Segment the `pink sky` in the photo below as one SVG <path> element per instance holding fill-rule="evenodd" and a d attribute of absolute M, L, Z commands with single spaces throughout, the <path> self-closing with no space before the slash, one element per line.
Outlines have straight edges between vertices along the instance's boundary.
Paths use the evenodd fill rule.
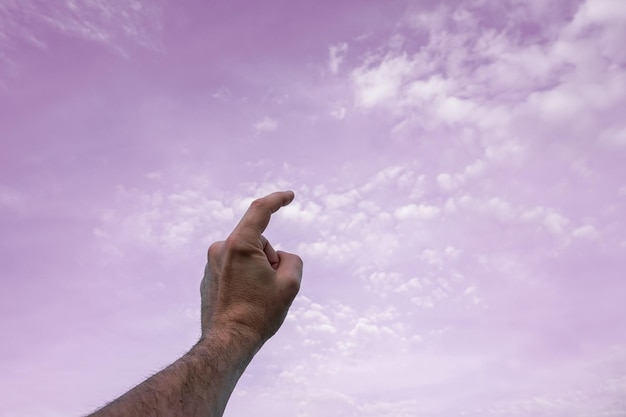
<path fill-rule="evenodd" d="M 623 319 L 626 289 L 626 3 L 622 0 L 287 1 L 0 0 L 0 331 L 0 417 L 55 417 L 86 414 L 122 393 L 185 353 L 199 337 L 199 285 L 209 243 L 225 238 L 252 199 L 275 190 L 294 189 L 296 202 L 277 213 L 266 235 L 277 248 L 301 254 L 305 264 L 303 287 L 283 327 L 255 358 L 234 393 L 224 415 L 409 417 L 626 416 L 626 323 Z"/>

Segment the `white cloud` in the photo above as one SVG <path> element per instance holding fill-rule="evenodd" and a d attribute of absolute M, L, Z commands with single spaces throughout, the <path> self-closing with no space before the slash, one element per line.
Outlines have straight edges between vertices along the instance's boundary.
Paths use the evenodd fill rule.
<path fill-rule="evenodd" d="M 369 322 L 367 319 L 362 318 L 358 320 L 354 328 L 348 333 L 352 336 L 361 337 L 369 337 L 380 338 L 380 330 L 378 326 Z"/>
<path fill-rule="evenodd" d="M 302 333 L 308 337 L 315 337 L 315 333 L 335 334 L 339 330 L 330 323 L 310 323 L 299 327 Z"/>
<path fill-rule="evenodd" d="M 532 208 L 531 208 L 524 211 L 521 215 L 521 220 L 525 222 L 530 222 L 535 221 L 543 217 L 546 211 L 545 207 L 537 206 Z"/>
<path fill-rule="evenodd" d="M 478 295 L 478 291 L 476 287 L 474 286 L 470 286 L 464 290 L 463 294 L 471 299 L 472 303 L 476 305 L 481 303 L 481 299 Z"/>
<path fill-rule="evenodd" d="M 212 95 L 213 98 L 222 101 L 228 101 L 232 98 L 232 94 L 229 88 L 222 86 L 215 92 Z"/>
<path fill-rule="evenodd" d="M 358 190 L 365 192 L 371 192 L 380 188 L 386 188 L 396 186 L 405 189 L 411 187 L 412 185 L 419 186 L 425 182 L 425 176 L 421 175 L 416 180 L 416 171 L 413 167 L 405 165 L 391 165 L 382 169 L 372 176 L 371 179 L 361 186 Z"/>
<path fill-rule="evenodd" d="M 332 108 L 332 109 L 330 113 L 331 117 L 332 117 L 338 120 L 342 120 L 346 118 L 347 110 L 345 106 L 337 105 Z"/>
<path fill-rule="evenodd" d="M 323 197 L 323 202 L 326 208 L 333 209 L 333 210 L 338 209 L 345 208 L 354 204 L 360 198 L 358 190 L 353 189 L 343 193 L 334 193 L 328 194 Z"/>
<path fill-rule="evenodd" d="M 420 259 L 432 265 L 434 265 L 441 266 L 443 262 L 443 258 L 439 252 L 435 250 L 431 249 L 424 249 L 420 255 Z"/>
<path fill-rule="evenodd" d="M 427 79 L 413 81 L 407 84 L 406 93 L 407 100 L 413 102 L 429 102 L 441 97 L 447 96 L 449 90 L 453 88 L 450 82 L 439 74 L 436 74 Z"/>
<path fill-rule="evenodd" d="M 485 170 L 485 165 L 486 165 L 484 161 L 480 159 L 478 159 L 473 163 L 467 166 L 464 171 L 465 176 L 469 177 L 470 178 L 474 178 L 479 176 L 483 174 Z"/>
<path fill-rule="evenodd" d="M 581 6 L 575 16 L 568 29 L 573 32 L 579 32 L 590 25 L 614 22 L 623 23 L 626 19 L 626 9 L 622 0 L 587 0 Z"/>
<path fill-rule="evenodd" d="M 457 258 L 462 252 L 462 250 L 452 246 L 446 246 L 446 248 L 444 250 L 445 255 L 451 258 Z"/>
<path fill-rule="evenodd" d="M 456 186 L 456 184 L 453 178 L 450 174 L 446 173 L 442 173 L 438 175 L 436 179 L 439 186 L 445 191 L 449 191 L 453 190 Z"/>
<path fill-rule="evenodd" d="M 207 194 L 194 189 L 186 189 L 169 192 L 163 191 L 145 192 L 118 186 L 116 207 L 103 210 L 99 225 L 94 228 L 94 236 L 101 241 L 103 247 L 108 253 L 117 252 L 112 249 L 119 246 L 126 247 L 144 247 L 168 252 L 173 255 L 185 253 L 185 248 L 192 243 L 210 244 L 211 242 L 225 238 L 232 228 L 235 218 L 235 212 L 228 201 L 207 198 Z"/>
<path fill-rule="evenodd" d="M 519 164 L 525 155 L 527 139 L 534 140 L 543 133 L 554 134 L 550 129 L 555 124 L 572 129 L 575 134 L 583 134 L 602 120 L 608 120 L 608 130 L 600 141 L 609 146 L 622 147 L 626 141 L 620 121 L 614 126 L 617 117 L 602 116 L 625 104 L 626 74 L 620 69 L 626 61 L 626 51 L 622 46 L 626 30 L 626 21 L 621 0 L 590 0 L 581 4 L 574 20 L 569 23 L 558 7 L 517 2 L 502 19 L 507 21 L 508 30 L 501 29 L 498 24 L 485 24 L 484 30 L 477 30 L 478 17 L 485 10 L 496 10 L 496 3 L 486 1 L 476 8 L 465 5 L 440 7 L 426 12 L 423 7 L 409 13 L 404 23 L 411 31 L 394 36 L 406 40 L 367 55 L 363 64 L 352 71 L 350 78 L 355 106 L 364 110 L 383 109 L 399 119 L 393 134 L 409 133 L 416 126 L 423 130 L 432 131 L 455 125 L 479 127 L 488 158 L 507 164 Z M 540 42 L 531 36 L 511 36 L 527 24 L 540 18 L 546 25 L 540 29 L 546 42 Z M 409 52 L 405 46 L 415 33 L 428 34 L 426 42 L 415 52 Z M 518 138 L 513 132 L 523 132 L 523 137 Z"/>
<path fill-rule="evenodd" d="M 328 316 L 321 311 L 322 309 L 319 304 L 314 304 L 309 307 L 310 309 L 300 314 L 299 313 L 299 317 L 305 320 L 311 321 L 324 324 L 329 324 L 330 320 Z"/>
<path fill-rule="evenodd" d="M 576 238 L 591 239 L 597 238 L 599 235 L 598 231 L 596 229 L 593 225 L 584 225 L 577 228 L 572 231 L 572 236 Z"/>
<path fill-rule="evenodd" d="M 422 204 L 418 205 L 414 204 L 409 204 L 397 208 L 394 212 L 394 216 L 399 220 L 410 220 L 414 219 L 421 220 L 431 220 L 437 217 L 440 213 L 440 208 L 436 206 Z"/>
<path fill-rule="evenodd" d="M 610 148 L 615 148 L 622 149 L 626 148 L 626 127 L 622 128 L 618 128 L 610 129 L 602 133 L 599 139 L 600 143 L 601 143 Z"/>
<path fill-rule="evenodd" d="M 381 294 L 385 294 L 399 286 L 402 281 L 402 277 L 398 272 L 388 271 L 375 271 L 370 273 L 366 273 L 372 268 L 362 267 L 357 269 L 356 275 L 365 283 L 366 288 L 373 292 L 377 292 Z"/>
<path fill-rule="evenodd" d="M 4 2 L 0 7 L 0 20 L 3 24 L 0 28 L 0 57 L 7 56 L 13 47 L 21 42 L 38 47 L 46 47 L 43 34 L 47 30 L 53 30 L 72 37 L 102 43 L 123 54 L 127 54 L 129 43 L 153 49 L 158 49 L 157 36 L 161 29 L 162 8 L 163 1 L 145 2 L 135 1 L 131 2 L 73 1 L 51 1 L 49 7 L 43 7 L 35 0 L 22 0 L 18 2 Z"/>
<path fill-rule="evenodd" d="M 510 222 L 514 220 L 522 208 L 516 206 L 502 196 L 495 196 L 488 198 L 477 198 L 467 193 L 456 199 L 448 199 L 446 206 L 450 206 L 447 210 L 454 213 L 457 209 L 466 210 L 477 214 L 481 214 L 490 220 L 494 219 L 503 222 Z M 529 220 L 529 215 L 525 214 L 521 216 L 525 220 Z"/>
<path fill-rule="evenodd" d="M 312 201 L 302 202 L 298 200 L 281 209 L 281 216 L 299 224 L 303 223 L 307 224 L 316 221 L 320 221 L 321 206 Z"/>
<path fill-rule="evenodd" d="M 584 111 L 585 105 L 580 96 L 568 88 L 564 87 L 558 87 L 548 91 L 532 93 L 529 97 L 528 102 L 529 107 L 533 109 L 544 119 L 548 121 L 567 122 L 576 117 L 580 112 Z"/>
<path fill-rule="evenodd" d="M 435 102 L 436 115 L 439 117 L 442 122 L 449 123 L 453 123 L 462 122 L 470 119 L 475 108 L 474 104 L 471 100 L 463 99 L 453 96 L 450 96 L 441 98 Z"/>
<path fill-rule="evenodd" d="M 420 175 L 414 182 L 409 195 L 409 199 L 413 201 L 421 199 L 423 197 L 426 190 L 426 175 Z"/>
<path fill-rule="evenodd" d="M 352 72 L 351 77 L 354 87 L 356 106 L 367 109 L 383 103 L 397 99 L 399 91 L 405 80 L 409 76 L 413 73 L 416 64 L 404 54 L 392 57 L 387 57 L 380 62 L 377 66 L 371 66 L 366 65 L 356 69 Z"/>
<path fill-rule="evenodd" d="M 411 27 L 418 30 L 426 30 L 429 32 L 436 32 L 444 29 L 448 19 L 451 15 L 450 8 L 444 4 L 440 4 L 434 9 L 425 11 L 421 9 L 416 11 L 410 11 L 404 19 L 406 23 Z"/>
<path fill-rule="evenodd" d="M 254 129 L 258 132 L 271 132 L 276 130 L 278 126 L 278 122 L 277 120 L 270 117 L 266 117 L 261 120 L 256 123 L 255 122 Z"/>
<path fill-rule="evenodd" d="M 348 43 L 337 43 L 339 44 L 329 46 L 329 58 L 328 67 L 331 73 L 336 74 L 338 73 L 341 65 L 347 53 L 348 49 Z"/>
<path fill-rule="evenodd" d="M 298 251 L 304 256 L 312 257 L 323 260 L 329 263 L 339 262 L 341 263 L 357 257 L 358 251 L 362 246 L 361 242 L 354 240 L 349 240 L 343 241 L 335 236 L 331 236 L 326 239 L 312 242 L 306 242 L 299 244 Z"/>
<path fill-rule="evenodd" d="M 433 300 L 430 296 L 416 296 L 418 297 L 413 297 L 411 298 L 411 302 L 421 308 L 426 309 L 430 309 L 434 308 L 435 304 Z"/>
<path fill-rule="evenodd" d="M 506 200 L 502 198 L 498 197 L 493 197 L 488 200 L 486 208 L 488 213 L 489 213 L 499 220 L 506 221 L 510 220 L 515 216 L 515 211 L 512 205 Z"/>
<path fill-rule="evenodd" d="M 563 234 L 565 228 L 569 223 L 569 219 L 566 217 L 556 212 L 549 212 L 545 217 L 543 221 L 544 224 L 550 233 L 557 235 Z"/>
<path fill-rule="evenodd" d="M 395 290 L 396 292 L 403 293 L 413 292 L 415 290 L 421 291 L 425 288 L 424 284 L 421 279 L 417 277 L 414 277 L 398 286 Z"/>

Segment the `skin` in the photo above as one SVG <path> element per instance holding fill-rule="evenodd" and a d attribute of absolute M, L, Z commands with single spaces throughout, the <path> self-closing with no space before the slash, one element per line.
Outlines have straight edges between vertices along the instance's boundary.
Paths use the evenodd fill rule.
<path fill-rule="evenodd" d="M 262 234 L 270 222 L 271 215 L 294 199 L 294 192 L 287 191 L 273 193 L 253 201 L 241 220 L 226 240 L 212 244 L 208 251 L 208 261 L 200 288 L 201 296 L 201 339 L 185 355 L 160 372 L 151 377 L 88 417 L 211 417 L 222 416 L 228 400 L 238 380 L 253 357 L 268 339 L 273 336 L 283 323 L 292 302 L 299 291 L 303 265 L 301 258 L 294 254 L 275 250 Z"/>

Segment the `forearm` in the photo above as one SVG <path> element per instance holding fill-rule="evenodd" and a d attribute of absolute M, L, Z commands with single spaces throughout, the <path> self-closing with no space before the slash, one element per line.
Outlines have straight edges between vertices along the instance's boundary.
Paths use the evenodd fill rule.
<path fill-rule="evenodd" d="M 231 332 L 214 333 L 200 341 L 185 355 L 165 369 L 151 377 L 111 403 L 88 417 L 217 417 L 222 415 L 227 402 L 239 378 L 261 345 L 243 334 Z"/>

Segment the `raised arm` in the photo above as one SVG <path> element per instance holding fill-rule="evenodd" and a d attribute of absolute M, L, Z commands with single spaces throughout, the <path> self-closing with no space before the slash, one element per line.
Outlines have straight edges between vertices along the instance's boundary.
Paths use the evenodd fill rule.
<path fill-rule="evenodd" d="M 275 250 L 262 234 L 269 223 L 272 214 L 293 200 L 293 191 L 273 193 L 254 201 L 234 230 L 226 240 L 212 244 L 208 251 L 208 261 L 200 288 L 201 296 L 201 319 L 202 337 L 189 352 L 165 369 L 151 377 L 88 417 L 211 417 L 222 416 L 228 400 L 238 380 L 257 351 L 281 326 L 292 302 L 299 290 L 302 273 L 302 261 L 297 255 Z"/>

